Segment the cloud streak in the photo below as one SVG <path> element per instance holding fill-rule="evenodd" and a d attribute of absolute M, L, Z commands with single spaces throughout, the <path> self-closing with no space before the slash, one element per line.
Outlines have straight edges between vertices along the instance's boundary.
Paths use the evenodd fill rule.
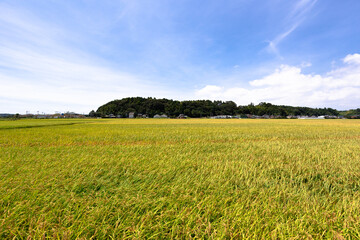
<path fill-rule="evenodd" d="M 299 0 L 293 7 L 289 14 L 285 20 L 285 22 L 289 22 L 290 27 L 289 25 L 284 28 L 288 29 L 277 35 L 273 40 L 269 41 L 269 43 L 267 49 L 270 52 L 275 54 L 279 57 L 281 57 L 281 55 L 278 48 L 278 45 L 283 41 L 293 32 L 297 29 L 306 18 L 306 17 L 309 12 L 313 7 L 316 4 L 317 0 Z"/>

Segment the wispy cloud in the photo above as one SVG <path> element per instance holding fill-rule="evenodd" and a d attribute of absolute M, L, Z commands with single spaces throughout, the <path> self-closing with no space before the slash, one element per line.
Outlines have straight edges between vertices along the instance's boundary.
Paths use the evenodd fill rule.
<path fill-rule="evenodd" d="M 285 27 L 286 30 L 277 35 L 273 40 L 269 41 L 268 45 L 267 50 L 275 54 L 279 57 L 281 57 L 281 55 L 278 48 L 278 45 L 283 41 L 293 32 L 300 26 L 302 22 L 306 19 L 307 15 L 313 7 L 316 4 L 317 0 L 300 0 L 294 4 L 292 10 L 291 8 L 289 15 L 283 21 L 287 23 Z"/>
<path fill-rule="evenodd" d="M 100 59 L 66 44 L 66 36 L 71 38 L 72 34 L 56 26 L 43 22 L 30 13 L 19 9 L 15 9 L 8 5 L 0 4 L 0 11 L 7 14 L 0 15 L 0 37 L 2 38 L 0 46 L 0 83 L 1 87 L 0 98 L 0 112 L 24 112 L 28 110 L 34 111 L 38 110 L 48 112 L 55 109 L 65 111 L 75 109 L 86 112 L 108 101 L 118 98 L 130 96 L 156 96 L 161 97 L 170 96 L 171 91 L 159 86 L 155 82 L 133 73 L 119 70 L 112 67 L 104 60 Z M 53 107 L 44 109 L 44 105 L 39 102 L 51 102 Z M 20 105 L 15 103 L 20 101 L 25 104 Z M 11 101 L 15 104 L 7 104 Z"/>
<path fill-rule="evenodd" d="M 360 54 L 350 54 L 343 59 L 344 66 L 338 68 L 324 75 L 312 74 L 304 74 L 300 67 L 285 65 L 280 66 L 272 73 L 258 80 L 253 80 L 249 82 L 250 88 L 240 88 L 232 87 L 228 88 L 213 85 L 204 87 L 196 92 L 197 96 L 202 98 L 234 100 L 239 104 L 247 104 L 251 102 L 257 103 L 262 102 L 269 102 L 277 104 L 318 107 L 336 107 L 340 109 L 345 109 L 350 107 L 355 108 L 359 107 L 360 97 L 359 93 L 360 91 Z"/>

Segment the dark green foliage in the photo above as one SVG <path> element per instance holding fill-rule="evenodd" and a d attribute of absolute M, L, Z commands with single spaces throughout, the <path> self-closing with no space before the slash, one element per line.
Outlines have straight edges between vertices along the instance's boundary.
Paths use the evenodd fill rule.
<path fill-rule="evenodd" d="M 252 114 L 261 116 L 264 115 L 270 115 L 283 117 L 290 116 L 319 116 L 324 115 L 337 116 L 340 114 L 337 110 L 330 108 L 316 108 L 302 107 L 298 107 L 279 105 L 274 105 L 270 103 L 265 103 L 263 102 L 255 106 L 252 103 L 247 106 L 239 106 L 238 113 L 243 114 Z"/>
<path fill-rule="evenodd" d="M 120 100 L 115 100 L 99 107 L 96 112 L 92 112 L 88 115 L 97 116 L 104 116 L 112 114 L 116 116 L 120 115 L 123 117 L 128 117 L 129 112 L 135 112 L 135 116 L 139 114 L 145 114 L 152 118 L 156 114 L 165 114 L 171 117 L 176 117 L 180 114 L 184 114 L 190 117 L 206 117 L 220 115 L 244 115 L 248 114 L 261 116 L 266 115 L 276 116 L 278 118 L 284 118 L 288 116 L 306 115 L 307 116 L 315 116 L 326 115 L 337 116 L 340 114 L 337 110 L 330 108 L 320 108 L 298 107 L 275 105 L 268 103 L 261 103 L 257 105 L 252 104 L 252 103 L 246 106 L 238 106 L 232 101 L 216 101 L 204 100 L 180 101 L 165 99 L 134 97 L 131 98 L 124 98 Z"/>
<path fill-rule="evenodd" d="M 355 109 L 346 111 L 341 111 L 340 113 L 347 118 L 349 118 L 356 119 L 354 118 L 360 119 L 360 108 Z"/>
<path fill-rule="evenodd" d="M 97 117 L 98 114 L 93 110 L 91 112 L 90 110 L 89 117 Z"/>
<path fill-rule="evenodd" d="M 147 114 L 150 118 L 157 114 L 165 114 L 171 117 L 176 117 L 180 114 L 184 114 L 190 117 L 204 117 L 218 115 L 234 115 L 237 111 L 237 106 L 234 102 L 230 101 L 225 102 L 221 101 L 200 100 L 192 101 L 182 101 L 182 102 L 173 100 L 165 99 L 147 98 L 136 97 L 132 98 L 127 98 L 112 101 L 98 108 L 96 114 L 103 116 L 111 114 L 120 115 L 124 117 L 128 117 L 129 112 L 135 112 L 135 115 L 140 114 Z"/>

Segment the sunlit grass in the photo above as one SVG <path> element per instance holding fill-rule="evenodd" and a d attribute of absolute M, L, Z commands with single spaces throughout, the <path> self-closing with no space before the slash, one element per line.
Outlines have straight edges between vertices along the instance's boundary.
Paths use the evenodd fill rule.
<path fill-rule="evenodd" d="M 156 119 L 88 120 L 25 120 L 0 122 L 0 238 L 57 238 L 61 239 L 88 238 L 140 239 L 149 238 L 161 239 L 166 238 L 244 238 L 255 239 L 324 238 L 355 239 L 360 237 L 360 120 L 272 120 Z"/>

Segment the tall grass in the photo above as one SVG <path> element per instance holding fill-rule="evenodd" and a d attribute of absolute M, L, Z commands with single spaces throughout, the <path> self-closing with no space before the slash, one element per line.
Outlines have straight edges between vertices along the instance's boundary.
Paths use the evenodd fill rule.
<path fill-rule="evenodd" d="M 69 239 L 81 238 L 152 239 L 176 238 L 181 239 L 226 239 L 239 238 L 276 239 L 335 238 L 360 239 L 360 120 L 208 120 L 204 119 L 184 120 L 123 119 L 119 120 L 36 120 L 0 121 L 0 239 L 48 238 Z"/>

